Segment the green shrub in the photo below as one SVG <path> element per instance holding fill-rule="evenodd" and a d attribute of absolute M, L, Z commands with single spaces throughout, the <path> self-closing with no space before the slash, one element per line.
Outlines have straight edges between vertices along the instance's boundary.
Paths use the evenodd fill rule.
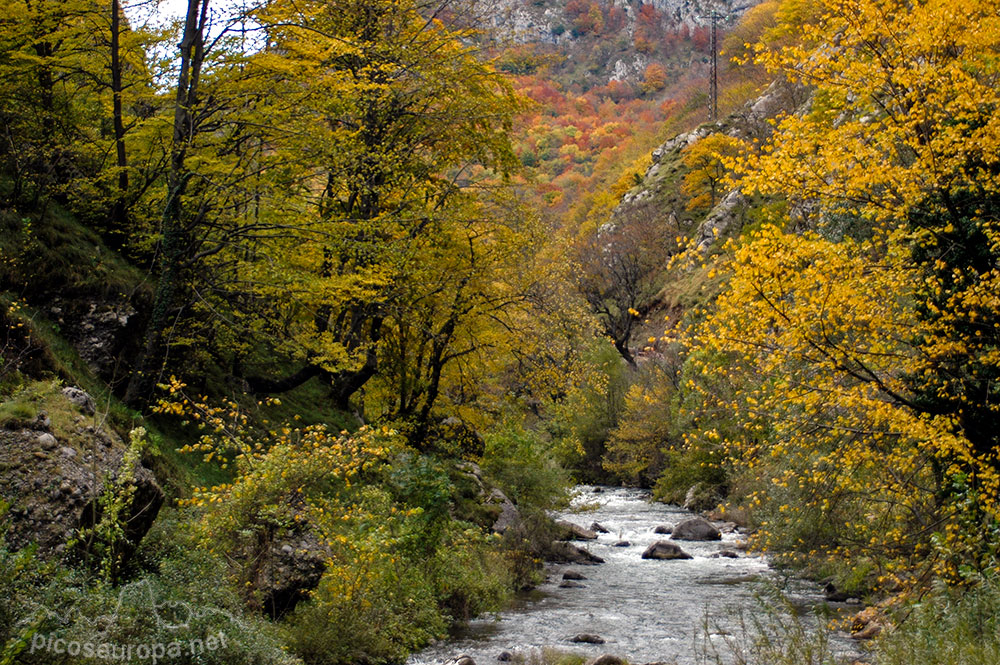
<path fill-rule="evenodd" d="M 707 493 L 716 492 L 722 496 L 728 479 L 722 465 L 718 452 L 698 445 L 693 445 L 684 449 L 667 450 L 663 452 L 663 467 L 654 487 L 654 498 L 660 501 L 681 505 L 685 502 L 687 491 L 694 486 L 701 483 Z"/>
<path fill-rule="evenodd" d="M 631 372 L 625 362 L 611 344 L 601 342 L 584 351 L 586 368 L 583 379 L 556 405 L 547 426 L 554 443 L 553 451 L 561 465 L 573 470 L 578 480 L 586 482 L 607 482 L 611 477 L 602 467 L 609 435 L 622 416 L 625 395 L 631 380 Z"/>
<path fill-rule="evenodd" d="M 558 462 L 553 447 L 538 434 L 509 425 L 485 436 L 486 444 L 482 462 L 483 471 L 517 504 L 551 508 L 565 498 L 569 480 L 565 471 Z"/>
<path fill-rule="evenodd" d="M 917 602 L 902 607 L 895 615 L 897 628 L 884 632 L 875 644 L 875 661 L 880 665 L 994 665 L 1000 662 L 1000 581 L 993 577 L 989 577 L 972 586 L 950 589 L 941 583 Z"/>
<path fill-rule="evenodd" d="M 422 566 L 402 559 L 373 542 L 354 544 L 355 556 L 336 556 L 331 562 L 311 600 L 300 605 L 286 622 L 286 634 L 290 649 L 312 665 L 345 665 L 349 663 L 384 663 L 401 661 L 411 652 L 435 638 L 443 636 L 447 623 L 436 602 L 433 587 Z"/>
<path fill-rule="evenodd" d="M 430 574 L 434 582 L 435 592 L 439 605 L 452 621 L 465 621 L 479 615 L 500 611 L 508 604 L 515 584 L 514 575 L 507 559 L 497 546 L 497 538 L 486 536 L 476 528 L 460 529 L 457 523 L 438 549 L 432 561 Z"/>
<path fill-rule="evenodd" d="M 157 562 L 156 570 L 145 572 L 124 585 L 113 586 L 80 570 L 65 567 L 59 561 L 40 558 L 31 547 L 14 552 L 7 548 L 0 528 L 0 607 L 0 663 L 26 665 L 96 665 L 109 661 L 100 652 L 103 644 L 110 654 L 132 646 L 135 659 L 141 659 L 143 650 L 151 654 L 161 651 L 172 662 L 205 665 L 294 665 L 300 662 L 282 650 L 275 628 L 260 616 L 246 613 L 238 592 L 225 584 L 225 565 L 221 559 L 193 546 L 181 529 L 171 530 L 178 540 L 175 546 L 146 554 L 146 560 Z M 170 534 L 162 533 L 158 537 L 164 543 Z"/>
<path fill-rule="evenodd" d="M 320 519 L 320 528 L 332 549 L 322 580 L 309 601 L 301 604 L 284 623 L 290 648 L 308 662 L 329 665 L 363 662 L 378 663 L 397 662 L 435 638 L 442 637 L 451 622 L 502 609 L 509 597 L 512 584 L 503 555 L 498 551 L 497 543 L 476 527 L 447 519 L 430 519 L 422 509 L 398 505 L 390 493 L 371 484 L 358 492 L 351 513 L 355 519 L 343 520 L 340 515 Z M 414 464 L 414 475 L 431 481 L 430 467 Z M 417 486 L 434 493 L 435 482 L 416 482 Z"/>
<path fill-rule="evenodd" d="M 688 489 L 697 484 L 703 484 L 709 494 L 723 496 L 727 495 L 729 478 L 724 465 L 725 455 L 719 443 L 719 436 L 709 435 L 709 431 L 723 435 L 739 426 L 725 409 L 706 401 L 694 386 L 707 381 L 689 359 L 683 361 L 672 348 L 662 363 L 648 363 L 638 372 L 624 399 L 624 411 L 616 428 L 611 432 L 604 466 L 624 482 L 654 488 L 654 496 L 662 501 L 683 505 Z M 727 387 L 723 385 L 711 385 L 706 388 L 715 396 L 725 395 Z"/>
<path fill-rule="evenodd" d="M 666 377 L 656 372 L 645 374 L 627 390 L 624 402 L 624 411 L 617 426 L 610 434 L 603 466 L 621 481 L 646 487 L 650 486 L 664 469 L 665 455 L 677 440 L 676 391 Z"/>

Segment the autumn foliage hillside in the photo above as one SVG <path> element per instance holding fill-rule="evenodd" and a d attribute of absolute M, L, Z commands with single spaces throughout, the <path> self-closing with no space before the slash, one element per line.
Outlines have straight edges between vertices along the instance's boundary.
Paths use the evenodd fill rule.
<path fill-rule="evenodd" d="M 535 103 L 519 121 L 514 148 L 526 170 L 526 183 L 540 209 L 557 225 L 573 235 L 592 233 L 606 218 L 625 192 L 636 185 L 649 165 L 649 152 L 674 133 L 690 130 L 708 119 L 708 97 L 710 34 L 707 24 L 694 13 L 682 21 L 646 3 L 630 10 L 631 37 L 620 19 L 621 7 L 578 1 L 567 3 L 565 13 L 576 21 L 573 38 L 553 44 L 534 42 L 509 45 L 499 57 L 499 67 L 514 74 L 517 89 Z M 720 22 L 719 113 L 728 113 L 758 94 L 771 80 L 762 68 L 751 63 L 736 64 L 731 60 L 775 22 L 776 3 L 765 3 L 754 7 L 739 19 Z M 640 65 L 620 70 L 622 61 Z M 599 21 L 580 17 L 604 17 Z"/>

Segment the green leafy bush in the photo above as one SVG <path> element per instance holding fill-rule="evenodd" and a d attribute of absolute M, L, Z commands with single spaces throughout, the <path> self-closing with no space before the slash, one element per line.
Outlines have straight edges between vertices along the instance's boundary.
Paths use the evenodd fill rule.
<path fill-rule="evenodd" d="M 487 476 L 503 489 L 515 503 L 547 508 L 552 507 L 564 498 L 569 482 L 568 476 L 557 460 L 553 446 L 538 434 L 512 425 L 508 425 L 484 437 L 487 441 L 481 465 Z"/>
<path fill-rule="evenodd" d="M 585 370 L 584 376 L 555 407 L 551 418 L 546 425 L 555 444 L 553 451 L 562 465 L 573 470 L 577 479 L 586 482 L 605 482 L 610 477 L 602 466 L 609 434 L 618 423 L 623 411 L 625 395 L 631 380 L 630 372 L 625 362 L 611 344 L 602 342 L 593 343 L 583 351 Z"/>

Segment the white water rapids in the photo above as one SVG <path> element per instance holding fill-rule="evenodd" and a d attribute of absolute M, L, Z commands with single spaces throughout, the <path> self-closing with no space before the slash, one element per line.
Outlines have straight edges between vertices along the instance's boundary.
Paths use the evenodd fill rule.
<path fill-rule="evenodd" d="M 547 581 L 501 616 L 474 620 L 461 633 L 411 656 L 408 665 L 433 665 L 467 654 L 479 665 L 494 665 L 502 652 L 527 655 L 546 646 L 591 657 L 610 652 L 635 664 L 659 662 L 692 665 L 715 661 L 705 657 L 706 652 L 718 651 L 725 659 L 726 642 L 741 634 L 739 614 L 759 612 L 761 602 L 757 595 L 765 583 L 781 583 L 786 597 L 797 606 L 807 607 L 822 602 L 822 594 L 815 584 L 779 578 L 761 556 L 739 552 L 739 559 L 718 557 L 719 551 L 732 549 L 744 537 L 736 533 L 724 534 L 722 541 L 706 542 L 674 541 L 694 558 L 687 560 L 643 560 L 640 556 L 649 544 L 670 537 L 653 533 L 656 525 L 676 524 L 692 514 L 673 506 L 650 502 L 648 491 L 580 486 L 569 510 L 555 516 L 588 528 L 595 520 L 610 531 L 594 541 L 573 543 L 606 560 L 600 565 L 550 564 L 546 566 Z M 563 573 L 571 568 L 587 577 L 579 588 L 559 588 Z M 597 645 L 573 643 L 570 638 L 582 633 L 600 636 L 606 643 Z M 619 541 L 629 541 L 628 547 L 615 547 Z"/>

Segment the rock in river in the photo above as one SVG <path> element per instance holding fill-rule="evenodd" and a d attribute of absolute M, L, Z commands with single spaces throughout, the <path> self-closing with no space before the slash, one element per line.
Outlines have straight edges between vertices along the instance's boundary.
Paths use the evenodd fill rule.
<path fill-rule="evenodd" d="M 556 539 L 559 540 L 594 540 L 598 538 L 597 534 L 592 531 L 570 522 L 561 520 L 556 522 L 556 525 L 559 530 L 559 534 Z"/>
<path fill-rule="evenodd" d="M 467 655 L 464 654 L 457 657 L 446 662 L 446 665 L 476 665 L 475 661 Z"/>
<path fill-rule="evenodd" d="M 626 661 L 616 656 L 609 654 L 604 654 L 586 662 L 585 665 L 627 665 Z"/>
<path fill-rule="evenodd" d="M 721 533 L 712 524 L 703 518 L 699 517 L 693 517 L 679 523 L 674 529 L 671 537 L 676 540 L 702 541 L 721 540 Z"/>
<path fill-rule="evenodd" d="M 574 636 L 568 641 L 576 643 L 599 644 L 604 644 L 605 640 L 599 635 L 582 633 Z"/>
<path fill-rule="evenodd" d="M 548 560 L 554 562 L 560 562 L 573 563 L 583 565 L 592 565 L 604 563 L 603 559 L 583 549 L 565 541 L 554 541 L 549 548 Z"/>
<path fill-rule="evenodd" d="M 659 559 L 664 560 L 687 559 L 692 559 L 692 556 L 682 550 L 680 547 L 673 543 L 661 540 L 654 543 L 645 550 L 642 555 L 642 559 Z"/>

